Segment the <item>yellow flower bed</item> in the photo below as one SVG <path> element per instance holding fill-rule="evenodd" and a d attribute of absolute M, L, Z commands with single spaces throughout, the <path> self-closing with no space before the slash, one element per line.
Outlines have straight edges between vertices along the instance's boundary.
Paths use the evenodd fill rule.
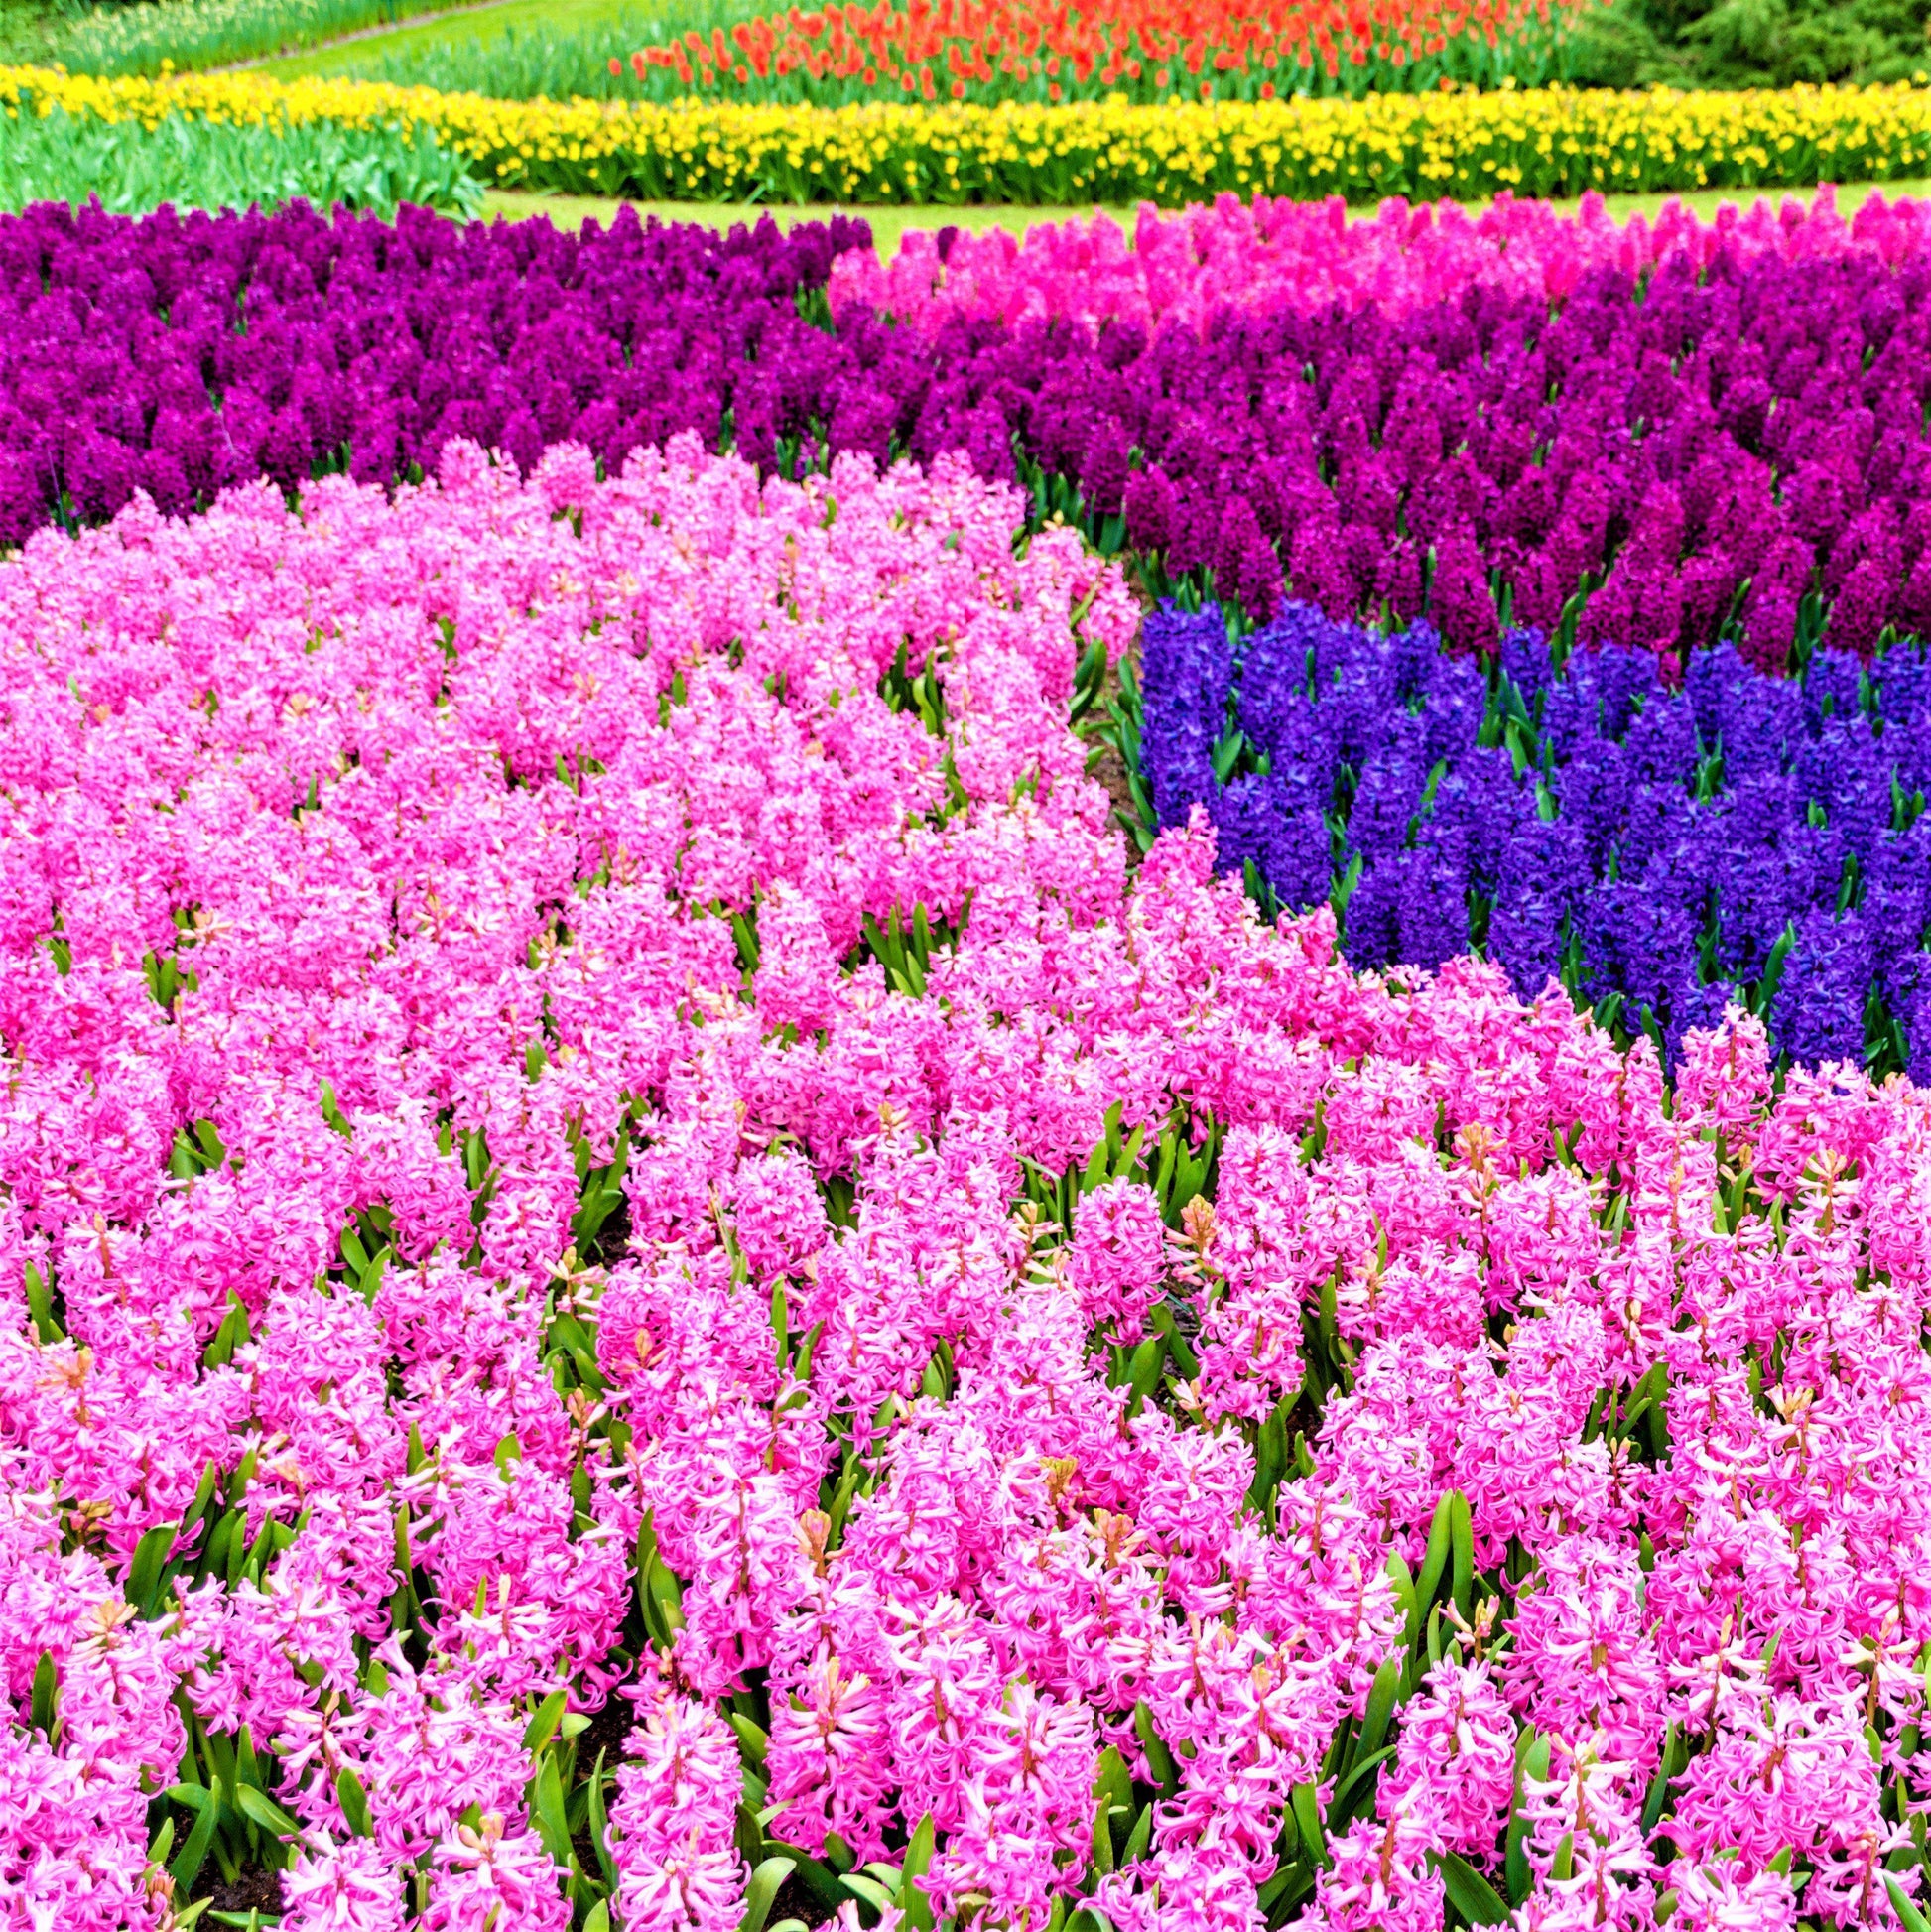
<path fill-rule="evenodd" d="M 1371 201 L 1387 195 L 1477 197 L 1502 188 L 1537 196 L 1893 179 L 1931 173 L 1931 88 L 1916 84 L 1727 93 L 1616 93 L 1559 88 L 1252 103 L 906 106 L 881 102 L 829 109 L 703 102 L 518 102 L 341 79 L 275 80 L 253 73 L 109 80 L 44 69 L 0 67 L 0 102 L 11 113 L 49 110 L 153 124 L 174 113 L 235 123 L 428 126 L 493 186 L 656 199 L 764 199 L 938 203 L 1184 200 L 1225 192 Z"/>

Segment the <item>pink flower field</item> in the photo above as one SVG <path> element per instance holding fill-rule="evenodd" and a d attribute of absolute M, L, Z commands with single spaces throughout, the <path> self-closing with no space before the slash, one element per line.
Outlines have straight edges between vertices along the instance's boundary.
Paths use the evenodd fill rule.
<path fill-rule="evenodd" d="M 1264 920 L 1196 811 L 1139 848 L 1119 829 L 1103 718 L 1143 617 L 1130 570 L 957 456 L 887 467 L 851 451 L 793 482 L 681 435 L 609 475 L 571 442 L 519 469 L 457 440 L 423 482 L 243 483 L 197 516 L 164 519 L 144 493 L 96 528 L 43 528 L 0 565 L 0 1925 L 55 1932 L 227 1924 L 322 1932 L 1262 1932 L 1925 1930 L 1931 1573 L 1931 1093 L 1850 1064 L 1791 1064 L 1745 1006 L 1688 1034 L 1669 1080 L 1648 1035 L 1608 1032 L 1556 982 L 1527 1002 L 1481 958 L 1353 972 L 1329 906 Z M 1095 241 L 1060 305 L 1143 321 L 1207 298 L 1121 270 Z M 987 243 L 974 269 L 990 315 L 1012 264 Z"/>

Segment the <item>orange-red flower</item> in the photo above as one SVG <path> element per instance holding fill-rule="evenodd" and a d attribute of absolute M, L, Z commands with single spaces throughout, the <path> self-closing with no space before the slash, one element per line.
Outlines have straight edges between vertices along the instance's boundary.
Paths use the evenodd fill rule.
<path fill-rule="evenodd" d="M 1566 28 L 1591 0 L 1114 0 L 1091 13 L 1065 0 L 893 0 L 853 1 L 807 11 L 798 7 L 700 36 L 641 50 L 630 64 L 641 81 L 668 70 L 700 89 L 753 98 L 842 100 L 882 88 L 931 100 L 940 87 L 953 99 L 1088 98 L 1115 92 L 1152 100 L 1169 88 L 1176 61 L 1198 92 L 1221 99 L 1272 99 L 1279 92 L 1359 92 L 1372 87 L 1413 91 L 1447 84 L 1549 78 Z"/>

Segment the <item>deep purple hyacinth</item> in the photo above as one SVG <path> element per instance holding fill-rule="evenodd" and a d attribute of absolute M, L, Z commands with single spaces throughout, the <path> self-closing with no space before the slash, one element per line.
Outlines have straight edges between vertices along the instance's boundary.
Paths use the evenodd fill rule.
<path fill-rule="evenodd" d="M 1221 861 L 1294 908 L 1332 897 L 1343 911 L 1345 949 L 1355 966 L 1436 965 L 1476 946 L 1500 962 L 1526 996 L 1558 977 L 1575 995 L 1655 1033 L 1666 1052 L 1742 988 L 1792 1058 L 1931 1065 L 1931 816 L 1921 818 L 1931 753 L 1931 661 L 1920 647 L 1898 646 L 1867 668 L 1848 653 L 1817 649 L 1796 680 L 1764 678 L 1729 644 L 1698 654 L 1686 689 L 1666 686 L 1650 651 L 1613 645 L 1557 658 L 1537 633 L 1510 632 L 1489 664 L 1445 654 L 1427 624 L 1386 636 L 1290 602 L 1273 624 L 1234 639 L 1221 609 L 1161 609 L 1145 625 L 1141 758 L 1149 796 L 1165 825 L 1205 802 L 1221 833 Z"/>
<path fill-rule="evenodd" d="M 342 462 L 368 480 L 433 469 L 444 442 L 467 435 L 532 464 L 548 444 L 575 438 L 613 465 L 631 449 L 690 428 L 713 445 L 726 435 L 745 375 L 761 355 L 800 370 L 830 338 L 803 319 L 800 298 L 822 287 L 836 253 L 870 239 L 863 223 L 840 218 L 781 233 L 771 220 L 721 236 L 700 227 L 640 223 L 632 210 L 572 235 L 543 220 L 466 229 L 409 209 L 392 228 L 369 216 L 322 217 L 299 204 L 279 212 L 129 219 L 43 205 L 0 223 L 0 541 L 14 542 L 56 513 L 85 522 L 113 514 L 140 486 L 167 512 L 186 510 L 232 482 L 262 474 L 286 486 Z M 837 354 L 794 401 L 762 384 L 739 441 L 792 433 L 829 407 L 837 441 L 884 450 L 893 410 L 857 393 Z"/>

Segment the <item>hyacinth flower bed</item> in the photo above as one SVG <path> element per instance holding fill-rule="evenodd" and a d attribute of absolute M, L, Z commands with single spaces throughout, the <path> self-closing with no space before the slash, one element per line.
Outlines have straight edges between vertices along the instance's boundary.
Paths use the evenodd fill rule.
<path fill-rule="evenodd" d="M 1924 836 L 1921 212 L 1610 227 L 1506 205 L 1480 220 L 1228 209 L 1003 246 L 942 236 L 882 270 L 858 230 L 488 229 L 284 216 L 0 222 L 12 555 L 0 560 L 0 1901 L 21 1925 L 358 1932 L 1275 1932 L 1926 1930 L 1931 1475 L 1923 1328 L 1931 1293 Z M 1152 819 L 1129 840 L 1101 782 L 1111 732 Z M 1370 539 L 1412 577 L 1361 576 Z"/>
<path fill-rule="evenodd" d="M 1651 649 L 1663 664 L 1726 637 L 1752 663 L 1778 670 L 1818 638 L 1862 655 L 1931 622 L 1923 389 L 1931 350 L 1931 239 L 1922 205 L 1867 206 L 1847 224 L 1825 202 L 1808 214 L 1703 224 L 1680 214 L 1635 232 L 1510 203 L 1479 221 L 1398 209 L 1350 228 L 1332 211 L 1232 210 L 1142 220 L 1130 255 L 1114 230 L 1061 231 L 1026 247 L 944 234 L 882 271 L 860 223 L 711 234 L 619 221 L 575 238 L 538 223 L 461 231 L 419 214 L 399 224 L 309 213 L 126 221 L 43 209 L 1 226 L 0 539 L 112 514 L 139 488 L 172 513 L 257 474 L 289 488 L 332 468 L 384 483 L 433 471 L 448 441 L 470 437 L 528 466 L 565 439 L 587 446 L 612 474 L 630 450 L 687 430 L 789 474 L 844 449 L 929 462 L 964 450 L 984 477 L 1025 481 L 1035 523 L 1062 514 L 1108 552 L 1126 546 L 1151 588 L 1217 594 L 1264 622 L 1287 596 L 1396 624 L 1425 615 L 1456 648 L 1491 648 L 1509 625 Z"/>
<path fill-rule="evenodd" d="M 579 238 L 542 222 L 464 229 L 408 208 L 396 224 L 294 206 L 277 214 L 156 215 L 136 222 L 48 205 L 0 222 L 5 405 L 0 406 L 0 541 L 16 542 L 45 521 L 98 521 L 142 491 L 170 515 L 209 502 L 228 483 L 264 476 L 286 488 L 335 469 L 384 483 L 433 470 L 451 438 L 477 438 L 532 466 L 548 444 L 572 438 L 617 469 L 628 451 L 689 430 L 718 440 L 751 353 L 779 361 L 781 336 L 808 337 L 798 356 L 818 356 L 824 336 L 800 316 L 821 294 L 832 256 L 869 235 L 842 217 L 781 235 L 771 222 L 722 237 L 698 228 L 643 227 L 632 212 Z"/>
<path fill-rule="evenodd" d="M 1334 903 L 1343 914 L 1345 954 L 1358 966 L 1442 963 L 1483 949 L 1528 997 L 1556 978 L 1603 1019 L 1647 1031 L 1672 1065 L 1684 1034 L 1743 1000 L 1793 1060 L 1907 1066 L 1922 1080 L 1931 1064 L 1931 974 L 1925 953 L 1931 822 L 1920 820 L 1931 775 L 1931 671 L 1919 646 L 1897 646 L 1867 670 L 1851 654 L 1820 649 L 1795 679 L 1761 677 L 1727 644 L 1692 656 L 1686 689 L 1666 689 L 1649 654 L 1611 645 L 1572 654 L 1559 671 L 1539 635 L 1511 632 L 1493 663 L 1445 656 L 1431 628 L 1378 636 L 1298 605 L 1233 645 L 1222 610 L 1156 613 L 1144 627 L 1142 705 L 1131 718 L 1149 826 L 1182 826 L 1203 802 L 1219 828 L 1220 861 L 1248 875 L 1262 904 Z"/>
<path fill-rule="evenodd" d="M 1123 576 L 1062 529 L 1013 550 L 1023 500 L 963 465 L 766 481 L 688 438 L 600 482 L 587 451 L 555 451 L 527 483 L 458 441 L 425 486 L 244 487 L 185 524 L 137 502 L 101 531 L 38 534 L 0 573 L 0 674 L 7 696 L 5 1269 L 0 1333 L 7 1897 L 30 1923 L 170 1926 L 247 1898 L 289 1927 L 1058 1926 L 1787 1926 L 1919 1921 L 1928 1492 L 1920 1329 L 1931 1284 L 1931 1112 L 1915 1088 L 1839 1067 L 1774 1075 L 1762 1025 L 1738 1008 L 1684 1039 L 1671 1088 L 1646 1037 L 1623 1051 L 1557 987 L 1523 1003 L 1493 966 L 1356 976 L 1325 911 L 1264 925 L 1199 824 L 1165 833 L 1133 873 L 1068 713 L 1137 621 Z"/>
<path fill-rule="evenodd" d="M 1808 249 L 1803 222 L 1731 237 L 1698 231 L 1649 254 L 1598 255 L 1567 225 L 1516 258 L 1480 235 L 1375 261 L 1358 243 L 1336 241 L 1320 301 L 1219 299 L 1256 254 L 1270 295 L 1319 244 L 1292 229 L 1278 249 L 1228 245 L 1205 264 L 1121 277 L 1109 249 L 1042 248 L 1015 277 L 1003 243 L 951 242 L 966 258 L 959 301 L 928 293 L 936 249 L 895 279 L 859 262 L 832 291 L 844 332 L 856 338 L 903 285 L 935 365 L 910 379 L 886 337 L 863 353 L 882 425 L 906 425 L 914 452 L 958 443 L 997 474 L 1010 441 L 1043 505 L 1084 518 L 1093 534 L 1158 559 L 1157 581 L 1204 579 L 1262 621 L 1287 591 L 1339 616 L 1431 617 L 1456 648 L 1492 650 L 1508 623 L 1646 647 L 1666 659 L 1731 635 L 1752 662 L 1777 669 L 1820 631 L 1857 653 L 1930 620 L 1922 381 L 1927 251 L 1915 209 L 1824 225 L 1830 248 Z M 1491 248 L 1507 266 L 1483 276 Z"/>

